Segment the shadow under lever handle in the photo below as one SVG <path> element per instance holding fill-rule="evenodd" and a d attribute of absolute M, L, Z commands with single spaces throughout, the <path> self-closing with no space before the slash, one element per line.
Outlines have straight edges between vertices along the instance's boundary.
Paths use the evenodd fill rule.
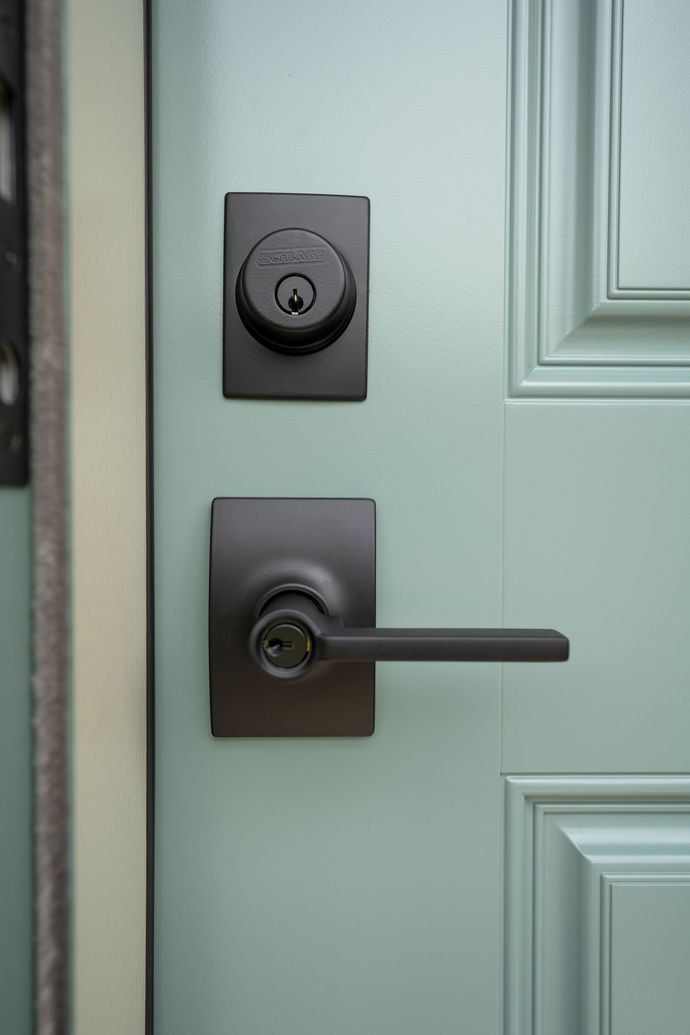
<path fill-rule="evenodd" d="M 290 593 L 275 597 L 261 615 L 252 632 L 252 644 L 262 668 L 271 674 L 287 677 L 300 675 L 311 661 L 364 662 L 391 661 L 524 662 L 564 662 L 569 657 L 569 639 L 559 632 L 547 629 L 390 629 L 345 627 L 339 618 L 324 614 L 307 594 Z"/>

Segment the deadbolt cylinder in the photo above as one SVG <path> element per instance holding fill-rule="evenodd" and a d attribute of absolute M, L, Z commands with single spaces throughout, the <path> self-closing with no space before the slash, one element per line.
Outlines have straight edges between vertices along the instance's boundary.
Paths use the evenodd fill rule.
<path fill-rule="evenodd" d="M 329 345 L 343 333 L 352 318 L 357 298 L 354 277 L 344 256 L 326 239 L 306 229 L 286 228 L 270 233 L 256 244 L 241 267 L 236 286 L 236 304 L 241 319 L 252 335 L 267 347 L 284 353 L 295 354 L 314 352 Z"/>

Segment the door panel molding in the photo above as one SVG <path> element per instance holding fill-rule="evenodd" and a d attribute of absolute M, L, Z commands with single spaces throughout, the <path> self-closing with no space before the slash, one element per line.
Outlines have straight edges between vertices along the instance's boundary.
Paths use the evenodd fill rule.
<path fill-rule="evenodd" d="M 643 162 L 631 160 L 625 139 L 643 126 L 655 101 L 661 109 L 674 102 L 663 91 L 675 80 L 673 70 L 658 87 L 656 75 L 649 83 L 648 95 L 633 95 L 624 69 L 639 57 L 625 34 L 626 10 L 622 0 L 557 4 L 550 0 L 514 0 L 512 7 L 511 56 L 509 278 L 508 319 L 509 394 L 514 397 L 638 397 L 669 398 L 690 396 L 690 288 L 685 281 L 681 250 L 675 237 L 667 241 L 665 260 L 669 283 L 637 287 L 624 286 L 627 272 L 640 264 L 634 251 L 645 253 L 644 242 L 655 242 L 655 225 L 672 221 L 674 211 L 683 211 L 683 168 L 675 147 L 670 158 L 657 153 L 655 167 L 660 189 L 647 210 L 633 212 L 636 179 Z M 667 12 L 668 19 L 688 17 L 679 7 Z"/>
<path fill-rule="evenodd" d="M 625 975 L 648 973 L 645 996 L 663 1017 L 663 1004 L 690 1005 L 684 974 L 681 983 L 673 963 L 690 911 L 690 776 L 510 776 L 505 779 L 505 924 L 504 1035 L 544 1035 L 557 1030 L 564 1035 L 614 1035 L 628 1028 L 618 1019 L 638 1013 L 639 982 L 624 980 Z M 668 907 L 680 918 L 675 940 L 647 937 L 650 919 Z"/>

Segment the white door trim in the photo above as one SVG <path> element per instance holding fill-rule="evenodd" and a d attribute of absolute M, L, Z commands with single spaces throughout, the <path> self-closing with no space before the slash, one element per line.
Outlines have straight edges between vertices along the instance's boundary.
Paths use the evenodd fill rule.
<path fill-rule="evenodd" d="M 71 358 L 72 569 L 73 631 L 73 1022 L 76 1035 L 143 1033 L 145 1025 L 147 820 L 147 682 L 146 257 L 146 137 L 144 8 L 141 0 L 68 0 L 66 42 L 67 192 Z"/>

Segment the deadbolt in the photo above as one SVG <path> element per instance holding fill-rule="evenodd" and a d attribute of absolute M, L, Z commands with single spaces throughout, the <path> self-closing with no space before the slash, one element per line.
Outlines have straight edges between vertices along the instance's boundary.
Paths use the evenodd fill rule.
<path fill-rule="evenodd" d="M 225 201 L 225 245 L 223 291 L 223 393 L 228 398 L 318 399 L 360 401 L 367 395 L 367 363 L 369 200 L 360 196 L 253 193 L 229 193 Z"/>
<path fill-rule="evenodd" d="M 347 261 L 334 245 L 320 235 L 306 229 L 286 228 L 269 233 L 255 245 L 241 267 L 236 286 L 237 308 L 243 322 L 254 338 L 271 349 L 290 354 L 311 353 L 324 348 L 336 340 L 348 326 L 356 306 L 357 294 L 354 278 Z"/>

